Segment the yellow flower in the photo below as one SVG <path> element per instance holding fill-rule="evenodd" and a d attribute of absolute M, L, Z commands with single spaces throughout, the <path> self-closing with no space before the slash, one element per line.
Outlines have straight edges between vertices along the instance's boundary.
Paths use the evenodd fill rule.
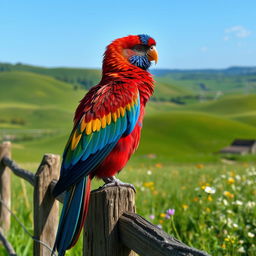
<path fill-rule="evenodd" d="M 233 197 L 234 199 L 234 194 L 233 194 L 228 191 L 224 191 L 223 195 L 224 193 L 224 197 L 225 196 L 232 199 Z"/>
<path fill-rule="evenodd" d="M 224 249 L 227 247 L 225 246 L 227 245 L 223 244 L 220 246 Z"/>
<path fill-rule="evenodd" d="M 159 220 L 159 223 L 162 224 L 163 224 L 163 220 Z"/>
<path fill-rule="evenodd" d="M 207 198 L 207 200 L 211 202 L 213 200 L 210 194 Z"/>
<path fill-rule="evenodd" d="M 154 182 L 145 182 L 144 181 L 143 186 L 147 188 L 152 188 L 154 186 Z"/>
<path fill-rule="evenodd" d="M 209 213 L 211 212 L 211 209 L 207 207 L 205 210 L 208 214 Z"/>
<path fill-rule="evenodd" d="M 205 190 L 206 186 L 207 185 L 202 185 L 201 188 L 203 190 Z"/>
<path fill-rule="evenodd" d="M 186 210 L 190 207 L 186 204 L 183 204 L 182 207 L 185 211 Z"/>
<path fill-rule="evenodd" d="M 163 218 L 167 217 L 166 216 L 166 213 L 160 213 L 160 217 Z"/>
<path fill-rule="evenodd" d="M 229 180 L 227 182 L 230 184 L 234 184 L 235 183 L 235 179 L 231 177 L 227 179 Z"/>
<path fill-rule="evenodd" d="M 198 164 L 197 163 L 196 168 L 200 169 L 204 168 L 204 165 L 202 164 Z"/>

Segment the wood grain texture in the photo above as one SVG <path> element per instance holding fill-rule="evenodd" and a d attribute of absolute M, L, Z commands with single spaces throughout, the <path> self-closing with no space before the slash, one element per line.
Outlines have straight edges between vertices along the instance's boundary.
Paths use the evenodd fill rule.
<path fill-rule="evenodd" d="M 34 234 L 35 238 L 42 241 L 52 248 L 54 244 L 56 232 L 57 232 L 58 218 L 59 208 L 59 204 L 52 195 L 50 185 L 53 179 L 58 179 L 59 175 L 60 157 L 56 155 L 46 154 L 43 159 L 37 171 L 35 176 L 34 197 Z M 50 256 L 51 254 L 49 250 L 45 247 L 37 242 L 34 242 L 34 256 Z"/>
<path fill-rule="evenodd" d="M 135 212 L 135 194 L 133 189 L 123 186 L 115 186 L 96 190 L 91 193 L 89 210 L 84 229 L 84 255 L 89 256 L 134 256 L 137 255 L 121 243 L 120 236 L 117 223 L 120 216 L 125 212 Z"/>
<path fill-rule="evenodd" d="M 9 142 L 5 142 L 0 145 L 0 197 L 8 208 L 11 209 L 11 179 L 10 170 L 4 165 L 2 161 L 3 157 L 9 157 L 10 159 L 11 153 L 11 143 Z M 1 203 L 0 204 L 0 226 L 5 232 L 9 230 L 11 222 L 11 215 L 7 208 Z"/>
<path fill-rule="evenodd" d="M 206 256 L 210 256 L 206 253 L 190 247 L 178 240 L 170 236 L 161 229 L 146 220 L 142 217 L 134 213 L 129 213 L 125 212 L 120 218 L 118 223 L 119 227 L 120 235 L 122 243 L 136 252 L 142 256 Z"/>

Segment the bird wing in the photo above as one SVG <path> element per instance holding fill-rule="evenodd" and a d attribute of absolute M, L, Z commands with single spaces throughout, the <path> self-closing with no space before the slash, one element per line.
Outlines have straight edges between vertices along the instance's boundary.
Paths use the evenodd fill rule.
<path fill-rule="evenodd" d="M 53 191 L 55 196 L 61 193 L 69 187 L 79 181 L 82 177 L 91 173 L 106 157 L 112 150 L 121 137 L 129 135 L 133 130 L 138 120 L 140 112 L 140 98 L 137 86 L 124 83 L 114 83 L 92 88 L 81 102 L 77 110 L 78 118 L 75 118 L 75 124 L 64 151 L 60 178 Z"/>

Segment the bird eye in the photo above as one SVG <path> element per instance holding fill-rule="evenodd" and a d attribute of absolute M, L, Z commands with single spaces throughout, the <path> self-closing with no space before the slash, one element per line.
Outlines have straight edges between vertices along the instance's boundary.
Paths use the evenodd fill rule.
<path fill-rule="evenodd" d="M 152 46 L 151 45 L 150 50 L 153 50 L 154 48 L 154 46 Z"/>

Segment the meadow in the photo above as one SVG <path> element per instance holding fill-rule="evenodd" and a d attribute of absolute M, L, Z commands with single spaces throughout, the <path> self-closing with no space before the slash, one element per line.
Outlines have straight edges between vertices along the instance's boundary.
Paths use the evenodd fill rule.
<path fill-rule="evenodd" d="M 134 184 L 137 190 L 136 198 L 137 212 L 172 235 L 189 245 L 208 252 L 212 255 L 256 255 L 255 241 L 256 217 L 255 203 L 256 189 L 255 185 L 256 179 L 255 156 L 224 156 L 217 153 L 220 149 L 228 145 L 236 138 L 255 138 L 256 130 L 256 100 L 254 75 L 229 74 L 200 74 L 166 73 L 156 77 L 157 83 L 154 100 L 148 103 L 140 147 L 127 166 L 119 175 L 120 180 Z M 12 139 L 12 157 L 24 168 L 35 171 L 44 153 L 61 154 L 72 126 L 73 113 L 78 102 L 85 93 L 85 89 L 98 79 L 100 75 L 98 71 L 69 69 L 48 69 L 20 64 L 16 65 L 2 64 L 0 75 L 0 140 Z M 12 209 L 32 234 L 33 228 L 32 199 L 33 195 L 32 188 L 16 177 L 13 177 L 13 200 Z M 31 255 L 33 243 L 12 217 L 12 226 L 8 236 L 19 255 Z M 81 255 L 81 242 L 67 255 Z M 220 83 L 224 86 L 220 98 L 214 98 L 221 88 Z M 103 182 L 94 180 L 93 188 L 97 188 Z M 180 104 L 174 103 L 178 98 L 184 102 Z M 247 93 L 248 82 L 250 86 L 250 94 Z M 205 97 L 203 101 L 199 96 L 203 94 Z M 5 255 L 1 247 L 0 254 Z"/>

